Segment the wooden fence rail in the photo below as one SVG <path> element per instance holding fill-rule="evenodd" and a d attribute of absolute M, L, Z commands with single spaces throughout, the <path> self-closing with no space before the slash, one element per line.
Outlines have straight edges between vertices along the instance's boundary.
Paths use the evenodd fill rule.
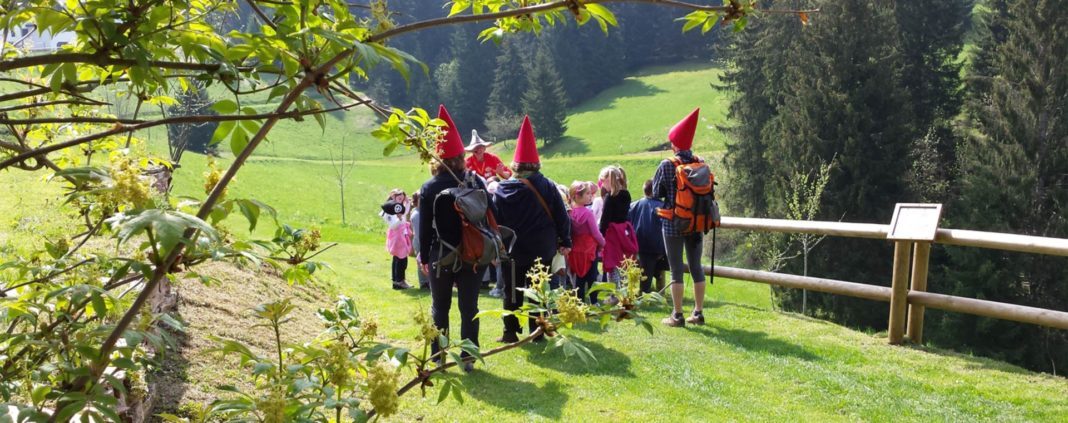
<path fill-rule="evenodd" d="M 718 266 L 704 266 L 704 272 L 709 275 L 848 296 L 891 303 L 888 335 L 890 344 L 897 344 L 903 341 L 907 321 L 908 338 L 911 342 L 922 343 L 924 307 L 1040 325 L 1068 330 L 1068 312 L 926 292 L 929 254 L 931 242 L 897 240 L 895 244 L 894 271 L 890 287 L 870 284 Z M 723 217 L 721 228 L 763 232 L 798 233 L 886 240 L 890 229 L 889 225 L 859 223 Z M 1062 256 L 1068 256 L 1068 239 L 952 229 L 937 229 L 933 243 Z"/>

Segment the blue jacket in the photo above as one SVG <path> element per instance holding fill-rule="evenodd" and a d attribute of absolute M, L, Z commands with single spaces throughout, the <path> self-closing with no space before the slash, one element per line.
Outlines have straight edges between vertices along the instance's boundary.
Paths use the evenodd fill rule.
<path fill-rule="evenodd" d="M 634 202 L 630 205 L 628 218 L 635 230 L 639 248 L 639 253 L 644 254 L 665 254 L 664 240 L 662 230 L 663 219 L 658 216 L 656 212 L 657 208 L 664 208 L 664 203 L 658 199 L 646 197 Z"/>
<path fill-rule="evenodd" d="M 534 173 L 528 179 L 541 195 L 552 214 L 551 219 L 534 193 L 521 181 L 515 177 L 501 182 L 494 196 L 498 224 L 509 227 L 516 232 L 516 241 L 512 251 L 512 256 L 530 258 L 539 257 L 551 259 L 558 247 L 572 247 L 570 230 L 571 222 L 562 198 L 556 188 L 554 182 L 539 173 Z"/>

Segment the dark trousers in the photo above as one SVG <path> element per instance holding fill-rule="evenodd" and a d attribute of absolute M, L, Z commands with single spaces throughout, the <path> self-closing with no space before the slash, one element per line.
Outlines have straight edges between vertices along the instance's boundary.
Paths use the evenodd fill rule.
<path fill-rule="evenodd" d="M 508 262 L 502 264 L 505 282 L 505 289 L 503 293 L 503 305 L 505 310 L 514 311 L 519 309 L 524 304 L 524 294 L 517 288 L 527 288 L 530 284 L 525 274 L 533 267 L 535 257 L 523 257 L 519 256 Z M 518 335 L 522 330 L 517 317 L 511 315 L 503 317 L 504 335 Z M 532 316 L 529 320 L 529 329 L 532 333 L 537 327 L 536 318 Z M 552 257 L 541 257 L 543 265 L 551 263 Z"/>
<path fill-rule="evenodd" d="M 392 281 L 396 283 L 396 282 L 400 282 L 405 280 L 405 275 L 408 263 L 408 257 L 399 258 L 394 256 L 392 262 Z"/>
<path fill-rule="evenodd" d="M 593 283 L 596 282 L 598 274 L 596 263 L 593 263 L 585 275 L 572 275 L 573 279 L 571 288 L 577 289 L 577 294 L 580 299 L 588 304 L 594 304 L 597 299 L 597 293 L 590 294 L 592 298 L 587 298 L 587 294 Z"/>
<path fill-rule="evenodd" d="M 639 253 L 638 258 L 639 266 L 642 268 L 645 279 L 640 283 L 641 293 L 647 293 L 652 292 L 652 283 L 654 278 L 657 279 L 657 286 L 664 286 L 664 274 L 662 270 L 667 257 L 663 254 L 651 253 Z"/>
<path fill-rule="evenodd" d="M 447 334 L 449 330 L 449 317 L 452 300 L 453 289 L 455 284 L 458 292 L 458 304 L 461 318 L 460 329 L 460 339 L 469 339 L 478 346 L 479 321 L 474 318 L 479 312 L 478 303 L 479 288 L 481 281 L 482 270 L 477 272 L 468 266 L 464 266 L 456 272 L 444 269 L 430 268 L 430 282 L 432 302 L 431 309 L 431 315 L 436 327 Z M 437 353 L 440 346 L 435 342 L 432 346 L 432 352 Z"/>

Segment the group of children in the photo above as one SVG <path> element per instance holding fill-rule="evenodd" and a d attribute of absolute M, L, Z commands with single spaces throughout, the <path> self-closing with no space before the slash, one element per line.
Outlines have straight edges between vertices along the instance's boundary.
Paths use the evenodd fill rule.
<path fill-rule="evenodd" d="M 664 272 L 669 270 L 673 313 L 662 322 L 670 327 L 704 323 L 702 312 L 705 278 L 700 265 L 685 267 L 682 258 L 685 253 L 688 263 L 700 264 L 704 229 L 695 231 L 694 206 L 677 199 L 690 175 L 681 171 L 688 166 L 702 166 L 709 191 L 708 166 L 690 151 L 697 123 L 698 109 L 674 126 L 668 135 L 675 156 L 662 162 L 651 179 L 643 183 L 644 198 L 632 202 L 626 171 L 616 164 L 601 169 L 596 182 L 574 180 L 569 187 L 557 184 L 543 175 L 530 119 L 525 118 L 520 128 L 512 165 L 506 168 L 498 157 L 486 151 L 487 144 L 473 130 L 470 144 L 464 146 L 446 109 L 440 105 L 438 117 L 447 123 L 443 137 L 436 144 L 436 159 L 431 165 L 431 177 L 410 200 L 402 189 L 392 190 L 380 213 L 388 225 L 386 248 L 392 256 L 392 288 L 410 289 L 405 277 L 408 257 L 419 257 L 419 287 L 431 290 L 431 313 L 437 327 L 448 331 L 448 314 L 454 290 L 458 292 L 462 338 L 478 343 L 477 301 L 479 287 L 497 282 L 490 294 L 502 298 L 505 310 L 515 310 L 522 306 L 523 296 L 518 290 L 528 285 L 525 275 L 537 262 L 552 263 L 553 285 L 574 289 L 583 301 L 613 303 L 616 299 L 587 294 L 595 281 L 621 282 L 620 267 L 626 258 L 637 259 L 646 277 L 640 288 L 644 292 L 664 289 Z M 460 234 L 470 218 L 460 207 L 476 205 L 481 201 L 482 212 L 513 234 L 506 259 L 459 265 L 455 253 L 466 239 Z M 684 319 L 681 311 L 683 271 L 689 270 L 694 282 L 695 304 L 692 315 Z M 516 316 L 504 316 L 504 333 L 500 342 L 515 342 L 522 329 Z M 679 213 L 691 213 L 680 220 Z M 474 198 L 460 196 L 478 193 Z"/>
<path fill-rule="evenodd" d="M 557 185 L 557 190 L 567 208 L 571 223 L 572 250 L 568 255 L 555 257 L 551 267 L 553 288 L 563 285 L 570 289 L 576 289 L 579 297 L 592 303 L 598 303 L 596 292 L 587 298 L 588 287 L 597 282 L 620 282 L 619 267 L 625 258 L 635 258 L 646 272 L 647 277 L 642 283 L 642 293 L 652 292 L 654 279 L 657 291 L 664 288 L 664 273 L 668 268 L 662 235 L 662 223 L 656 212 L 665 203 L 652 197 L 652 180 L 646 180 L 643 187 L 644 197 L 632 202 L 625 170 L 616 164 L 601 169 L 596 183 L 589 181 L 573 181 L 569 187 Z M 403 189 L 398 188 L 391 191 L 382 206 L 381 216 L 387 225 L 386 248 L 392 257 L 391 281 L 394 289 L 413 288 L 406 280 L 408 258 L 418 255 L 419 237 L 414 228 L 419 226 L 419 191 L 409 198 Z M 486 269 L 482 274 L 482 288 L 490 289 L 489 296 L 500 298 L 504 291 L 500 265 Z M 493 196 L 500 182 L 500 175 L 495 173 L 485 178 L 488 193 Z M 429 289 L 429 280 L 426 274 L 416 271 L 420 289 Z M 468 149 L 481 147 L 477 132 L 473 131 L 473 137 Z M 481 170 L 472 165 L 473 154 L 466 162 L 467 169 L 477 173 Z M 491 154 L 482 152 L 491 161 L 497 157 Z"/>

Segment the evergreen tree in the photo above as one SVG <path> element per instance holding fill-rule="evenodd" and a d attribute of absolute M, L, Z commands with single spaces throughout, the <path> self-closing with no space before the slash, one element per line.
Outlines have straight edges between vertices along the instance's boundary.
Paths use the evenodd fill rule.
<path fill-rule="evenodd" d="M 955 167 L 955 140 L 950 122 L 958 115 L 961 105 L 961 66 L 958 57 L 962 47 L 971 1 L 965 0 L 945 0 L 936 2 L 896 2 L 895 7 L 896 21 L 900 30 L 904 85 L 909 91 L 915 132 L 912 136 L 914 149 L 910 157 L 921 161 L 913 161 L 910 175 L 925 175 L 921 178 L 910 178 L 909 185 L 910 197 L 915 201 L 932 194 L 931 187 L 952 184 L 948 179 L 951 174 L 948 170 Z M 942 202 L 944 198 L 934 198 L 929 201 Z M 934 168 L 945 170 L 933 173 Z"/>
<path fill-rule="evenodd" d="M 554 63 L 547 48 L 543 47 L 538 50 L 528 74 L 527 88 L 522 97 L 522 109 L 531 117 L 531 122 L 537 129 L 537 134 L 547 143 L 558 140 L 563 137 L 566 130 L 567 107 L 567 97 Z"/>
<path fill-rule="evenodd" d="M 551 49 L 570 105 L 575 105 L 594 96 L 600 92 L 619 83 L 624 75 L 623 45 L 621 31 L 613 30 L 606 34 L 595 23 L 582 26 L 567 24 L 556 27 L 547 37 L 547 43 Z"/>
<path fill-rule="evenodd" d="M 184 123 L 167 125 L 167 129 L 170 157 L 173 162 L 179 163 L 184 152 L 188 150 L 203 154 L 214 154 L 217 150 L 216 146 L 210 144 L 213 134 L 218 126 L 218 122 L 201 122 L 199 123 Z M 215 113 L 211 108 L 212 102 L 209 97 L 204 83 L 199 81 L 193 81 L 189 90 L 183 92 L 176 96 L 177 104 L 168 108 L 167 112 L 169 116 L 215 115 Z"/>
<path fill-rule="evenodd" d="M 521 40 L 507 39 L 501 44 L 499 53 L 496 59 L 496 67 L 494 71 L 494 78 L 488 100 L 488 109 L 485 126 L 488 130 L 487 135 L 497 139 L 507 139 L 514 136 L 517 129 L 522 107 L 522 97 L 526 89 L 527 78 L 524 66 L 524 59 L 518 44 Z"/>
<path fill-rule="evenodd" d="M 457 91 L 448 96 L 442 94 L 442 101 L 450 105 L 450 111 L 458 126 L 467 131 L 480 128 L 488 111 L 487 103 L 492 87 L 488 82 L 494 78 L 494 43 L 485 44 L 478 42 L 471 27 L 456 27 L 450 41 L 451 56 L 455 58 L 456 65 Z"/>
<path fill-rule="evenodd" d="M 968 76 L 985 90 L 968 103 L 971 125 L 961 146 L 959 158 L 961 170 L 959 200 L 952 205 L 948 219 L 954 227 L 1040 236 L 1068 237 L 1068 113 L 1068 32 L 1056 29 L 1068 28 L 1068 11 L 1061 2 L 1048 0 L 1030 1 L 992 1 L 983 6 L 994 15 L 984 20 L 979 43 L 985 61 Z M 1058 310 L 1068 310 L 1068 259 L 1034 254 L 1007 253 L 975 248 L 949 248 L 951 263 L 946 270 L 946 277 L 933 279 L 931 289 L 956 295 Z M 954 313 L 934 313 L 930 339 L 939 344 L 965 345 L 977 353 L 1016 363 L 1035 370 L 1064 372 L 1068 365 L 1068 333 L 1031 325 Z"/>
<path fill-rule="evenodd" d="M 870 222 L 889 222 L 894 205 L 904 198 L 903 176 L 908 164 L 906 158 L 911 133 L 911 110 L 901 74 L 900 41 L 891 5 L 860 0 L 814 2 L 821 14 L 812 17 L 812 23 L 794 34 L 783 28 L 786 43 L 769 44 L 757 38 L 757 48 L 783 49 L 785 53 L 765 53 L 746 65 L 751 70 L 764 70 L 754 75 L 737 76 L 735 82 L 741 88 L 761 93 L 765 98 L 735 104 L 734 113 L 747 115 L 741 133 L 761 139 L 759 144 L 734 148 L 732 174 L 761 172 L 763 203 L 751 201 L 750 207 L 765 207 L 772 218 L 786 216 L 792 175 L 811 172 L 838 155 L 825 190 L 819 219 Z M 889 281 L 891 272 L 890 246 L 865 240 L 828 238 L 809 256 L 811 274 L 844 280 Z M 841 296 L 811 294 L 807 302 L 815 314 L 849 324 L 874 327 L 886 325 L 887 307 L 873 307 L 870 302 Z M 793 310 L 801 309 L 800 291 L 776 289 L 781 307 Z M 800 262 L 786 265 L 787 273 L 801 273 Z M 755 79 L 777 74 L 766 83 Z M 745 169 L 748 164 L 759 168 Z"/>
<path fill-rule="evenodd" d="M 800 48 L 799 39 L 803 24 L 792 16 L 770 15 L 761 19 L 751 21 L 746 30 L 732 35 L 732 42 L 725 48 L 724 55 L 729 63 L 721 79 L 725 84 L 724 88 L 742 94 L 735 97 L 729 106 L 729 118 L 737 124 L 728 130 L 732 140 L 728 143 L 725 164 L 731 172 L 731 183 L 726 189 L 731 209 L 740 215 L 766 217 L 768 213 L 765 193 L 769 174 L 764 129 L 777 112 L 784 99 L 786 81 L 784 75 L 790 49 Z"/>

